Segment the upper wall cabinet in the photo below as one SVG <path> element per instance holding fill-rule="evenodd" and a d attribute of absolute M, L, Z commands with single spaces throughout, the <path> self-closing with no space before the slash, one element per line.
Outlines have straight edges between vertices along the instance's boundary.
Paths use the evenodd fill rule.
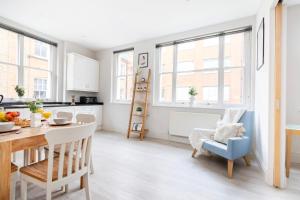
<path fill-rule="evenodd" d="M 69 53 L 67 57 L 67 90 L 79 91 L 94 92 L 99 92 L 99 63 L 95 60 L 81 55 L 76 53 Z"/>

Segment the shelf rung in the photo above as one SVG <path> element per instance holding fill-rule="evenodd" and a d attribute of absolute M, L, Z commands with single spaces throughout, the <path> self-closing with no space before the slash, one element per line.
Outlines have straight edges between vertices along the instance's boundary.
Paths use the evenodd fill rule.
<path fill-rule="evenodd" d="M 133 116 L 143 117 L 144 115 L 133 114 Z M 150 116 L 148 114 L 145 116 Z"/>
<path fill-rule="evenodd" d="M 138 133 L 142 132 L 143 131 L 139 131 L 131 130 L 131 132 Z M 145 132 L 149 131 L 147 130 L 149 129 L 144 129 Z"/>
<path fill-rule="evenodd" d="M 148 84 L 148 81 L 145 81 L 141 82 L 143 81 L 139 81 L 135 83 L 138 84 Z"/>
<path fill-rule="evenodd" d="M 150 90 L 146 91 L 148 90 L 136 90 L 136 92 L 150 92 Z"/>

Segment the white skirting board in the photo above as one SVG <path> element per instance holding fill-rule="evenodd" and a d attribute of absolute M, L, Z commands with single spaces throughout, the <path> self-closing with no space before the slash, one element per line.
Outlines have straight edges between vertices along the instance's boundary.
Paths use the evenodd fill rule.
<path fill-rule="evenodd" d="M 169 123 L 169 134 L 172 135 L 176 136 L 187 137 L 190 135 L 194 128 L 215 129 L 217 121 L 221 118 L 220 114 L 203 113 L 189 112 L 170 112 Z"/>

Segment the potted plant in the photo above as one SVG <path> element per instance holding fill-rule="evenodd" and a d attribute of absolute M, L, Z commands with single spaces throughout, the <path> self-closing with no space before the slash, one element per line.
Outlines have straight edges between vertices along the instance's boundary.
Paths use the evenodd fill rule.
<path fill-rule="evenodd" d="M 195 97 L 198 93 L 195 87 L 190 87 L 189 92 L 188 92 L 190 96 L 190 106 L 193 106 L 194 105 Z"/>
<path fill-rule="evenodd" d="M 142 106 L 141 108 L 140 106 L 136 108 L 136 114 L 138 115 L 142 115 L 142 110 L 143 112 Z"/>
<path fill-rule="evenodd" d="M 24 97 L 25 92 L 24 88 L 22 86 L 16 85 L 15 90 L 20 100 L 21 98 L 22 100 L 23 95 Z"/>
<path fill-rule="evenodd" d="M 30 123 L 31 127 L 39 127 L 41 124 L 41 113 L 39 113 L 39 110 L 42 106 L 42 101 L 38 100 L 36 101 L 32 101 L 27 103 L 27 105 L 29 109 L 31 112 L 30 118 L 31 122 Z"/>

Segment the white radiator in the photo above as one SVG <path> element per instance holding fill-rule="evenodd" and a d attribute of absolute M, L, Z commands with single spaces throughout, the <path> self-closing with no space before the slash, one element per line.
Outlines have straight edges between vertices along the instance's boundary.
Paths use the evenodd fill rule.
<path fill-rule="evenodd" d="M 169 123 L 169 134 L 171 135 L 178 136 L 187 137 L 190 135 L 194 128 L 196 128 L 215 129 L 217 121 L 221 118 L 220 114 L 201 113 L 183 112 L 170 112 Z"/>

